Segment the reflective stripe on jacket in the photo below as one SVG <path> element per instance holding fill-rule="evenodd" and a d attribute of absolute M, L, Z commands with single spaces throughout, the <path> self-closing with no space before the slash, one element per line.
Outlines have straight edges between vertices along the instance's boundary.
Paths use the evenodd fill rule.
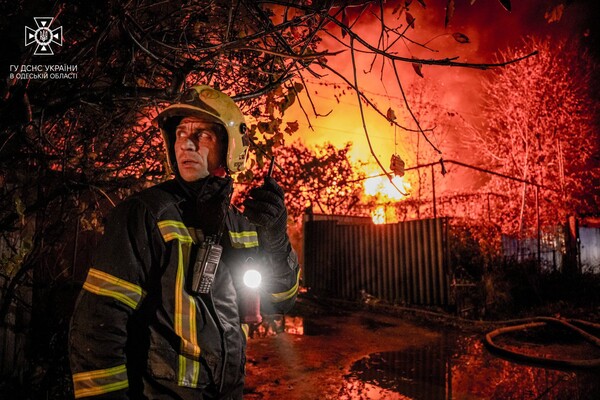
<path fill-rule="evenodd" d="M 263 263 L 262 308 L 266 313 L 285 312 L 293 305 L 297 293 L 299 268 L 293 249 L 284 260 L 275 259 L 262 251 L 255 227 L 235 209 L 230 208 L 226 219 L 226 231 L 222 238 L 223 254 L 209 295 L 191 295 L 188 290 L 190 270 L 204 235 L 202 222 L 186 217 L 185 206 L 194 206 L 175 181 L 169 181 L 139 193 L 121 203 L 112 211 L 75 309 L 70 329 L 70 359 L 76 398 L 158 398 L 166 395 L 170 398 L 187 399 L 198 398 L 199 390 L 225 398 L 244 384 L 246 338 L 240 322 L 239 307 L 243 264 L 250 258 Z"/>

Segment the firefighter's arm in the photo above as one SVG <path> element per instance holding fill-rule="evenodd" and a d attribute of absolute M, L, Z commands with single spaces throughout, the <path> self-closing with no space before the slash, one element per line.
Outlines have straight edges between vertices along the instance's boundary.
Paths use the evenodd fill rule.
<path fill-rule="evenodd" d="M 95 254 L 93 264 L 90 269 L 77 302 L 71 322 L 69 337 L 69 356 L 74 387 L 75 398 L 108 399 L 127 399 L 129 383 L 126 362 L 125 347 L 127 340 L 127 323 L 130 317 L 140 305 L 145 293 L 143 289 L 146 274 L 151 263 L 150 234 L 153 228 L 149 226 L 146 209 L 139 201 L 129 200 L 119 205 L 113 210 Z"/>
<path fill-rule="evenodd" d="M 286 313 L 291 309 L 295 302 L 298 292 L 299 286 L 300 270 L 297 256 L 294 250 L 290 248 L 288 254 L 285 258 L 281 257 L 274 258 L 267 254 L 266 259 L 267 272 L 261 287 L 261 310 L 263 314 Z"/>
<path fill-rule="evenodd" d="M 291 246 L 287 232 L 287 212 L 284 201 L 284 192 L 274 179 L 266 177 L 264 185 L 251 190 L 248 197 L 244 202 L 244 215 L 257 226 L 258 238 L 260 247 L 264 254 L 265 268 L 261 290 L 263 297 L 261 304 L 265 313 L 286 312 L 293 306 L 297 295 L 299 284 L 299 268 L 297 256 Z"/>

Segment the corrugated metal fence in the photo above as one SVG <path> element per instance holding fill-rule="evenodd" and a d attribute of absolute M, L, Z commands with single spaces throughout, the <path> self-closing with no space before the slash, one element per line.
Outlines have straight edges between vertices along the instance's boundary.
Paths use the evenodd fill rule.
<path fill-rule="evenodd" d="M 304 284 L 312 290 L 338 298 L 356 299 L 367 294 L 394 303 L 403 304 L 448 305 L 449 293 L 447 232 L 448 228 L 447 219 L 440 218 L 381 225 L 367 224 L 346 225 L 334 220 L 324 221 L 305 221 L 304 230 Z"/>

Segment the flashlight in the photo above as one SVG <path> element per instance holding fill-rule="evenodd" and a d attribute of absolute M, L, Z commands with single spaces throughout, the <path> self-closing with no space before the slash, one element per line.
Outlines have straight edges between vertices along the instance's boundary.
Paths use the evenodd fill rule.
<path fill-rule="evenodd" d="M 243 277 L 243 282 L 245 286 L 242 289 L 240 294 L 241 298 L 240 307 L 240 312 L 242 323 L 251 324 L 257 324 L 263 321 L 260 312 L 260 295 L 258 289 L 261 283 L 262 279 L 260 272 L 247 262 L 245 271 Z"/>
<path fill-rule="evenodd" d="M 243 280 L 244 283 L 248 288 L 255 289 L 259 287 L 262 280 L 262 278 L 261 273 L 254 269 L 249 269 L 244 273 Z"/>

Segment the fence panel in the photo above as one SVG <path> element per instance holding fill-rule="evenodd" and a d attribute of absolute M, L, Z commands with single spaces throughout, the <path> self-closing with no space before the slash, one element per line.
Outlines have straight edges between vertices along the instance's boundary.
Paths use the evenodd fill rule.
<path fill-rule="evenodd" d="M 580 261 L 582 272 L 595 273 L 600 273 L 600 228 L 588 227 L 579 227 L 580 247 Z"/>
<path fill-rule="evenodd" d="M 339 298 L 356 299 L 362 295 L 362 291 L 389 302 L 399 304 L 448 305 L 448 295 L 449 287 L 447 247 L 447 219 L 430 219 L 383 225 L 365 224 L 347 224 L 341 221 L 329 220 L 306 221 L 304 228 L 304 245 L 305 263 L 304 267 L 305 285 L 312 290 Z"/>

